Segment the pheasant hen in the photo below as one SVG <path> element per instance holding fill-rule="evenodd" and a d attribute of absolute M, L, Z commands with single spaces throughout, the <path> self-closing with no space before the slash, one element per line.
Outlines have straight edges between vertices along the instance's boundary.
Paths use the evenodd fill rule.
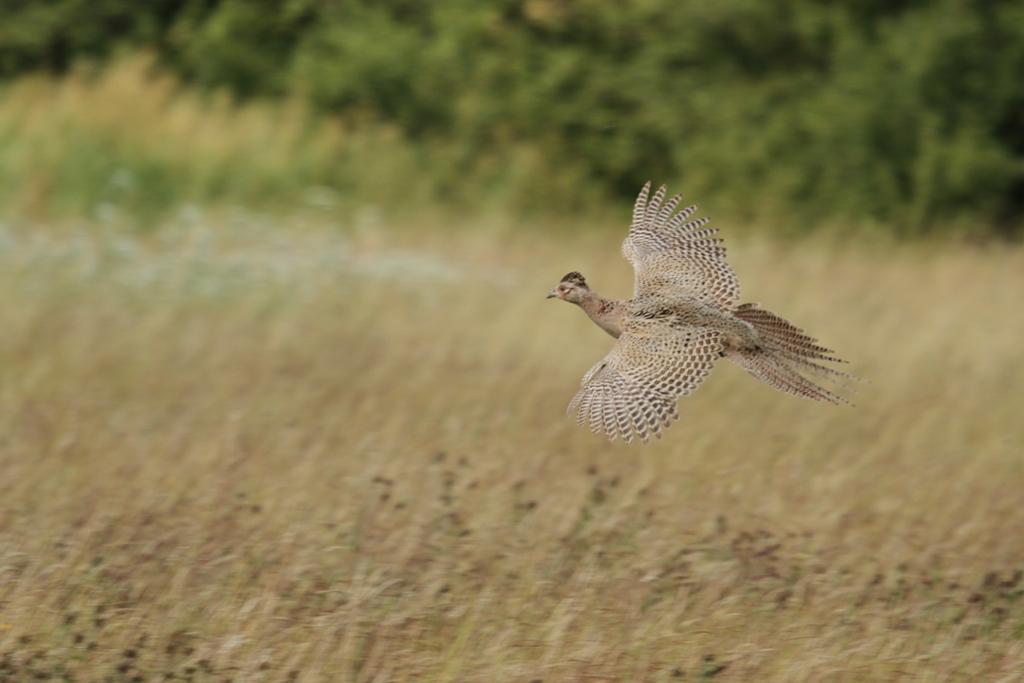
<path fill-rule="evenodd" d="M 663 185 L 648 201 L 651 184 L 647 182 L 637 200 L 629 233 L 622 246 L 622 253 L 635 269 L 634 298 L 624 301 L 605 298 L 593 291 L 579 272 L 569 272 L 548 296 L 579 305 L 595 323 L 618 340 L 608 355 L 585 374 L 581 388 L 567 408 L 570 415 L 576 410 L 578 425 L 588 424 L 595 433 L 632 443 L 636 435 L 646 443 L 678 418 L 677 399 L 697 388 L 720 357 L 726 357 L 772 387 L 797 396 L 839 404 L 850 402 L 807 378 L 807 374 L 831 380 L 860 380 L 820 362 L 845 363 L 795 325 L 753 303 L 734 305 L 741 295 L 738 279 L 727 263 L 715 229 L 704 229 L 710 218 L 690 219 L 698 207 L 694 205 L 675 212 L 682 195 L 676 195 L 663 204 L 666 189 Z"/>

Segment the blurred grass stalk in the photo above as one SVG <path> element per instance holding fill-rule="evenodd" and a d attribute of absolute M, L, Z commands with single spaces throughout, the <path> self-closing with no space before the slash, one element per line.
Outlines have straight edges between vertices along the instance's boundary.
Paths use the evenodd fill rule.
<path fill-rule="evenodd" d="M 433 141 L 410 142 L 394 127 L 354 117 L 343 120 L 313 113 L 300 95 L 281 101 L 236 103 L 226 91 L 207 93 L 183 87 L 174 77 L 156 72 L 150 55 L 142 54 L 121 60 L 97 74 L 82 68 L 61 79 L 42 76 L 25 77 L 0 90 L 0 202 L 6 215 L 44 222 L 72 218 L 122 219 L 138 227 L 150 226 L 186 205 L 242 205 L 253 208 L 278 209 L 314 203 L 343 211 L 374 202 L 390 213 L 416 210 L 443 202 L 483 208 L 497 204 L 522 210 L 553 205 L 549 198 L 562 190 L 580 194 L 580 177 L 567 168 L 556 174 L 542 172 L 543 156 L 529 146 L 509 147 L 499 159 L 468 155 L 455 144 Z"/>

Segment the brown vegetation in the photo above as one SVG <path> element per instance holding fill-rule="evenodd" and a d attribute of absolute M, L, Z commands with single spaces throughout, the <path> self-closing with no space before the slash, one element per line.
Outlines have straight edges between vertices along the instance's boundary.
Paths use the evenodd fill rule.
<path fill-rule="evenodd" d="M 680 409 L 683 417 L 660 442 L 646 448 L 604 443 L 563 415 L 581 376 L 612 342 L 579 312 L 543 299 L 562 273 L 578 268 L 610 295 L 628 295 L 631 273 L 608 232 L 568 239 L 509 237 L 487 230 L 428 237 L 377 230 L 369 219 L 346 237 L 327 228 L 277 229 L 240 213 L 211 233 L 199 222 L 141 237 L 0 230 L 0 679 L 252 681 L 1017 681 L 1024 675 L 1024 419 L 1024 251 L 1011 249 L 732 244 L 731 257 L 747 295 L 814 331 L 868 379 L 851 409 L 822 405 L 780 394 L 724 362 Z"/>

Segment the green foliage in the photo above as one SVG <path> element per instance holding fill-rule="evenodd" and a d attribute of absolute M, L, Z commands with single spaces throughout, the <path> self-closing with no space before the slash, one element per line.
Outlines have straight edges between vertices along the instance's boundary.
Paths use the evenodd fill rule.
<path fill-rule="evenodd" d="M 277 213 L 302 205 L 346 217 L 374 204 L 393 216 L 441 204 L 492 213 L 514 207 L 521 211 L 550 211 L 565 196 L 575 197 L 591 216 L 607 206 L 596 187 L 589 189 L 580 171 L 551 174 L 538 147 L 525 144 L 511 145 L 499 153 L 469 156 L 450 143 L 427 139 L 414 144 L 393 125 L 356 125 L 312 111 L 304 97 L 236 103 L 224 93 L 209 95 L 152 69 L 152 59 L 145 56 L 119 60 L 98 74 L 79 69 L 61 78 L 27 77 L 8 87 L 0 97 L 0 216 L 28 216 L 41 222 L 88 216 L 146 229 L 179 212 L 184 205 L 245 207 Z"/>
<path fill-rule="evenodd" d="M 567 192 L 546 200 L 545 209 L 573 209 L 585 203 L 595 190 L 628 199 L 648 179 L 671 182 L 722 214 L 789 225 L 794 232 L 826 219 L 855 224 L 885 223 L 907 234 L 960 225 L 1020 234 L 1024 229 L 1024 5 L 1018 0 L 782 0 L 667 1 L 547 0 L 281 0 L 161 1 L 139 8 L 126 0 L 104 0 L 96 10 L 81 0 L 54 0 L 48 3 L 7 2 L 0 14 L 0 75 L 9 77 L 35 67 L 64 68 L 75 56 L 106 56 L 118 45 L 155 45 L 164 64 L 203 86 L 228 88 L 245 97 L 301 93 L 323 110 L 397 125 L 413 143 L 445 146 L 469 174 L 484 159 L 505 159 L 522 144 L 541 151 L 530 168 L 551 180 L 566 172 L 574 178 Z"/>

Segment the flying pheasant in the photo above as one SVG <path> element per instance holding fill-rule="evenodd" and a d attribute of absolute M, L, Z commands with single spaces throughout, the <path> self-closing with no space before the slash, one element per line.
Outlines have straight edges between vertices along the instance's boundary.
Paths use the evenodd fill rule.
<path fill-rule="evenodd" d="M 647 202 L 651 185 L 647 182 L 636 201 L 631 228 L 621 250 L 635 270 L 634 298 L 623 301 L 605 298 L 590 289 L 581 273 L 571 272 L 547 295 L 579 305 L 596 324 L 618 340 L 608 355 L 583 376 L 582 387 L 568 406 L 568 414 L 578 409 L 577 422 L 614 440 L 619 436 L 631 444 L 635 435 L 646 443 L 678 418 L 677 399 L 694 391 L 720 357 L 726 357 L 772 387 L 797 396 L 836 403 L 850 403 L 806 378 L 801 372 L 833 380 L 858 378 L 815 361 L 846 363 L 790 322 L 752 303 L 734 306 L 741 293 L 738 279 L 726 262 L 721 239 L 712 238 L 717 229 L 701 229 L 710 218 L 689 219 L 697 209 L 696 204 L 674 213 L 682 196 L 676 195 L 662 205 L 666 190 L 664 185 Z"/>

